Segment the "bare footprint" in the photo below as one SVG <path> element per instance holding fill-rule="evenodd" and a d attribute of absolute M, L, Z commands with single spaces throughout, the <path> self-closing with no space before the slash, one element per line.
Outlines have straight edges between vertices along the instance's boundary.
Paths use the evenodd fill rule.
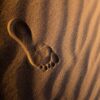
<path fill-rule="evenodd" d="M 40 42 L 35 45 L 33 45 L 32 40 L 32 36 L 31 36 L 32 34 L 30 29 L 26 23 L 20 19 L 14 19 L 16 18 L 12 19 L 8 22 L 8 27 L 7 25 L 8 32 L 11 38 L 14 40 L 21 46 L 25 53 L 29 61 L 32 66 L 37 68 L 43 71 L 45 71 L 51 68 L 54 68 L 59 61 L 59 59 L 57 55 L 52 49 L 52 48 L 44 43 L 40 43 Z"/>

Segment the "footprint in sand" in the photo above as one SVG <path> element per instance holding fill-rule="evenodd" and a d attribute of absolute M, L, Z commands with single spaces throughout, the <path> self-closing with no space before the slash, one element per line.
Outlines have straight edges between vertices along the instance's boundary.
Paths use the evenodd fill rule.
<path fill-rule="evenodd" d="M 59 59 L 57 55 L 53 50 L 51 47 L 46 44 L 41 42 L 41 43 L 39 42 L 35 45 L 33 45 L 32 40 L 32 34 L 30 29 L 27 24 L 23 20 L 14 18 L 15 19 L 11 19 L 8 23 L 8 27 L 7 25 L 8 32 L 11 38 L 13 38 L 13 40 L 14 40 L 21 46 L 25 53 L 28 59 L 31 64 L 32 65 L 37 68 L 43 71 L 46 71 L 47 70 L 55 67 L 59 61 Z"/>

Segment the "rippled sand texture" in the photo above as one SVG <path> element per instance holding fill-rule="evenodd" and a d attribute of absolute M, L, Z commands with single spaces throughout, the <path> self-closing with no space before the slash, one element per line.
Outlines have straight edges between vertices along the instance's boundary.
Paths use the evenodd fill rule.
<path fill-rule="evenodd" d="M 0 100 L 3 100 L 4 97 L 7 100 L 100 100 L 100 0 L 5 0 L 1 0 L 2 2 L 0 5 Z M 57 54 L 59 56 L 60 62 L 55 68 L 48 71 L 44 72 L 37 70 L 31 66 L 25 54 L 23 49 L 8 35 L 7 26 L 8 21 L 14 17 L 17 17 L 26 21 L 30 28 L 32 32 L 32 40 L 34 44 L 39 41 L 44 42 L 48 45 L 53 48 L 53 49 Z M 27 37 L 27 35 L 24 36 Z"/>

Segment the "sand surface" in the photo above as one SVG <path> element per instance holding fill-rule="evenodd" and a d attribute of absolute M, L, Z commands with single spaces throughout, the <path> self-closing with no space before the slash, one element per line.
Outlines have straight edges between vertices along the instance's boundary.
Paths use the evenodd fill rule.
<path fill-rule="evenodd" d="M 6 100 L 77 100 L 100 100 L 100 0 L 5 0 L 1 0 L 0 9 L 0 93 L 1 100 L 5 99 Z M 11 19 L 16 17 L 25 21 L 29 27 L 32 33 L 32 41 L 34 45 L 38 42 L 43 42 L 52 48 L 59 58 L 59 63 L 56 67 L 45 72 L 36 69 L 36 68 L 32 67 L 22 47 L 14 40 L 9 36 L 7 28 L 7 24 Z M 25 37 L 27 38 L 28 36 L 26 33 Z"/>

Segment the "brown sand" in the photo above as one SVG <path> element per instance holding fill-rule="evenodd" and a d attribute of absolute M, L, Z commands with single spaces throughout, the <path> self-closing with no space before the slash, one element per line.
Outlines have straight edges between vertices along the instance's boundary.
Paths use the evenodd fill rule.
<path fill-rule="evenodd" d="M 100 41 L 100 0 L 6 0 L 2 0 L 0 6 L 0 100 L 3 100 L 4 97 L 7 100 L 60 100 L 99 100 L 100 98 Z M 9 35 L 7 29 L 7 24 L 13 17 L 17 17 L 24 20 L 29 26 L 31 30 L 32 34 L 32 40 L 33 44 L 37 43 L 38 41 L 43 42 L 50 46 L 54 51 L 59 56 L 60 62 L 56 67 L 45 72 L 43 72 L 32 67 L 28 60 L 24 51 L 21 46 L 12 39 Z"/>

